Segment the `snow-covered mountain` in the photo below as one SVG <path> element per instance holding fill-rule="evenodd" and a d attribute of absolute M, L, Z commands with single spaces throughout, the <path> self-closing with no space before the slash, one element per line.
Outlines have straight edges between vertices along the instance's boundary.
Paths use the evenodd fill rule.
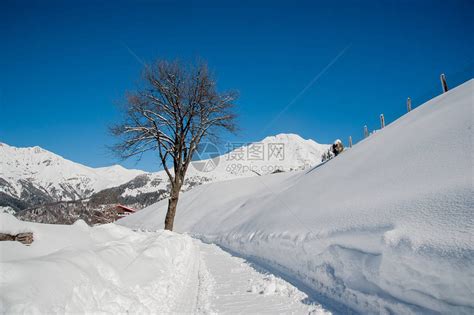
<path fill-rule="evenodd" d="M 30 209 L 19 214 L 20 219 L 46 223 L 70 223 L 81 217 L 89 223 L 95 223 L 90 217 L 96 217 L 95 211 L 104 209 L 105 205 L 120 203 L 140 209 L 168 197 L 168 178 L 164 170 L 150 174 L 139 170 L 129 170 L 117 165 L 103 168 L 91 168 L 65 159 L 40 147 L 26 148 L 17 148 L 0 142 L 0 210 L 8 212 Z M 218 148 L 212 144 L 203 144 L 201 156 L 212 158 L 191 162 L 182 190 L 186 191 L 198 185 L 244 177 L 258 176 L 270 173 L 305 169 L 320 163 L 322 153 L 329 147 L 310 140 L 306 140 L 295 134 L 278 134 L 250 144 L 240 143 L 232 143 L 230 153 L 220 155 Z M 63 201 L 81 200 L 86 198 L 91 199 L 85 202 L 70 203 Z"/>
<path fill-rule="evenodd" d="M 201 155 L 210 156 L 212 158 L 193 161 L 188 169 L 183 187 L 184 191 L 201 184 L 245 177 L 258 176 L 273 173 L 307 169 L 320 163 L 322 154 L 328 149 L 330 145 L 320 144 L 310 139 L 305 139 L 295 134 L 280 134 L 267 137 L 260 141 L 247 144 L 243 143 L 233 143 L 229 146 L 232 150 L 225 154 L 219 155 L 218 148 L 211 144 L 203 143 Z M 168 178 L 164 170 L 160 172 L 145 174 L 131 182 L 123 185 L 120 190 L 120 197 L 122 201 L 146 194 L 168 190 Z"/>
<path fill-rule="evenodd" d="M 138 170 L 130 170 L 118 165 L 109 167 L 95 168 L 88 167 L 71 161 L 39 147 L 19 148 L 0 143 L 0 196 L 1 206 L 8 206 L 16 210 L 39 204 L 58 201 L 78 200 L 89 197 L 95 192 L 127 182 L 145 172 Z"/>
<path fill-rule="evenodd" d="M 355 145 L 329 162 L 307 171 L 239 179 L 195 188 L 181 195 L 174 225 L 175 229 L 216 244 L 250 260 L 259 262 L 297 282 L 303 282 L 314 295 L 322 297 L 333 305 L 344 305 L 357 313 L 368 314 L 474 314 L 474 271 L 472 263 L 474 258 L 473 181 L 473 102 L 474 80 L 470 81 L 425 103 Z M 162 201 L 117 222 L 135 229 L 157 230 L 163 227 L 167 203 Z"/>

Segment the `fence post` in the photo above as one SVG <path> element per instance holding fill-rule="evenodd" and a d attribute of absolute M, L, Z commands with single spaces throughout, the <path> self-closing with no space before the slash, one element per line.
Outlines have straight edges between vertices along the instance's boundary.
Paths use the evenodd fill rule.
<path fill-rule="evenodd" d="M 448 90 L 448 88 L 445 75 L 444 73 L 440 75 L 440 80 L 442 85 L 443 93 L 446 93 Z"/>
<path fill-rule="evenodd" d="M 384 114 L 383 116 L 383 114 L 380 115 L 381 128 L 382 130 L 385 126 Z"/>
<path fill-rule="evenodd" d="M 407 99 L 407 112 L 410 112 L 412 108 L 411 107 L 411 100 L 409 96 Z"/>
<path fill-rule="evenodd" d="M 349 147 L 352 148 L 352 136 L 349 136 Z"/>
<path fill-rule="evenodd" d="M 364 127 L 364 138 L 367 138 L 369 134 L 368 132 L 368 128 L 366 124 Z"/>

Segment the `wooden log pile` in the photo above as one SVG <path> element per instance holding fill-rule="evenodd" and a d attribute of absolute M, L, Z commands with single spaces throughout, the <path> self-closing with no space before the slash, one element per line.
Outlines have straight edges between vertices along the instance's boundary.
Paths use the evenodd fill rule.
<path fill-rule="evenodd" d="M 0 233 L 0 241 L 17 241 L 23 243 L 21 244 L 29 245 L 34 241 L 33 234 L 32 232 L 25 232 L 23 233 L 19 233 L 14 235 L 12 234 Z"/>

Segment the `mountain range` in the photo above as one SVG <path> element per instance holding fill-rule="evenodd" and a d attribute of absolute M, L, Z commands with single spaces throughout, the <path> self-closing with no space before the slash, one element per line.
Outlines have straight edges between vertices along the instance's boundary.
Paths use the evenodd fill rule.
<path fill-rule="evenodd" d="M 106 208 L 117 203 L 140 209 L 152 204 L 168 196 L 168 179 L 165 171 L 149 173 L 139 170 L 125 168 L 119 165 L 114 165 L 109 167 L 93 168 L 71 161 L 39 147 L 18 148 L 0 142 L 0 210 L 17 214 L 21 219 L 46 223 L 72 223 L 80 217 L 91 224 L 110 220 L 102 217 Z M 312 140 L 306 140 L 295 134 L 278 134 L 253 143 L 232 143 L 228 146 L 229 152 L 221 155 L 218 148 L 210 143 L 202 144 L 196 158 L 189 167 L 182 190 L 185 191 L 202 184 L 244 177 L 248 177 L 309 168 L 320 163 L 323 152 L 327 150 L 328 145 L 320 144 Z"/>

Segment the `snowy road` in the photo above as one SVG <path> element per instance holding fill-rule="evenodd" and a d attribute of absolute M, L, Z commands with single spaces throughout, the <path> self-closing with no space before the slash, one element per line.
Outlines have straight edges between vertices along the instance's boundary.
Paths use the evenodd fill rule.
<path fill-rule="evenodd" d="M 186 289 L 176 300 L 172 313 L 207 314 L 213 313 L 244 314 L 329 314 L 321 306 L 310 301 L 306 294 L 302 292 L 287 282 L 252 265 L 241 258 L 233 256 L 214 245 L 206 244 L 194 239 L 197 248 L 195 252 L 194 263 L 188 271 Z"/>
<path fill-rule="evenodd" d="M 90 313 L 113 314 L 268 314 L 326 314 L 318 303 L 311 303 L 306 294 L 285 281 L 266 272 L 241 258 L 233 256 L 215 245 L 205 244 L 187 235 L 161 230 L 153 232 L 135 231 L 113 224 L 91 227 L 81 220 L 72 225 L 48 225 L 21 221 L 8 214 L 0 214 L 0 229 L 16 235 L 20 231 L 29 231 L 36 236 L 35 241 L 30 247 L 16 242 L 0 242 L 0 314 L 79 314 Z"/>

